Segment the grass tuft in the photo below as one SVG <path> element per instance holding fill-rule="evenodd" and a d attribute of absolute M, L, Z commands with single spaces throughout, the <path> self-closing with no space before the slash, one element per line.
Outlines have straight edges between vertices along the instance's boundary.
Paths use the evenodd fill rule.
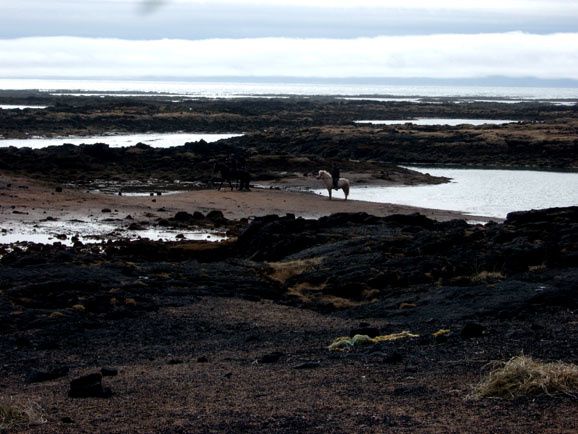
<path fill-rule="evenodd" d="M 270 277 L 274 280 L 282 284 L 292 277 L 302 274 L 320 265 L 322 258 L 319 257 L 315 258 L 278 262 L 269 262 L 268 265 L 270 268 Z"/>
<path fill-rule="evenodd" d="M 496 397 L 510 399 L 527 396 L 532 396 L 544 394 L 549 395 L 565 395 L 578 399 L 578 365 L 560 362 L 546 363 L 537 361 L 524 355 L 512 358 L 491 372 L 477 387 L 475 391 L 475 397 L 481 398 L 490 397 Z"/>
<path fill-rule="evenodd" d="M 24 429 L 32 426 L 46 423 L 46 419 L 44 417 L 40 408 L 37 404 L 30 402 L 23 404 L 12 402 L 4 402 L 0 401 L 0 431 L 20 429 Z"/>
<path fill-rule="evenodd" d="M 500 272 L 483 271 L 471 276 L 471 281 L 478 284 L 483 283 L 489 283 L 496 282 L 500 281 L 504 279 L 504 275 Z"/>

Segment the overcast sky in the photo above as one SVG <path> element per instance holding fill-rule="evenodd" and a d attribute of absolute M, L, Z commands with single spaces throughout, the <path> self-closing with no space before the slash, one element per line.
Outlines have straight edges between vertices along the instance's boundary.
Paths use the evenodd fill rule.
<path fill-rule="evenodd" d="M 578 0 L 249 0 L 0 0 L 0 78 L 49 77 L 83 78 L 92 77 L 114 78 L 239 76 L 479 78 L 493 76 L 578 80 Z"/>

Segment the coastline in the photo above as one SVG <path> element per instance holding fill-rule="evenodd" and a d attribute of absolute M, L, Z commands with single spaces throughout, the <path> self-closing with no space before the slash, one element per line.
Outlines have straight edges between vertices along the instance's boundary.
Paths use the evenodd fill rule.
<path fill-rule="evenodd" d="M 197 211 L 205 214 L 213 210 L 221 211 L 226 219 L 233 220 L 248 219 L 272 214 L 279 215 L 293 214 L 297 217 L 316 218 L 338 213 L 354 213 L 363 212 L 380 217 L 392 214 L 408 214 L 419 213 L 435 220 L 444 221 L 455 219 L 461 219 L 481 221 L 501 221 L 501 219 L 482 216 L 472 216 L 453 211 L 421 208 L 392 204 L 385 204 L 355 200 L 355 188 L 347 201 L 343 199 L 343 194 L 338 192 L 333 200 L 310 192 L 290 190 L 299 188 L 304 184 L 291 179 L 271 184 L 271 188 L 254 188 L 249 192 L 230 191 L 226 186 L 220 191 L 213 189 L 190 190 L 172 194 L 149 196 L 124 196 L 86 191 L 78 188 L 65 188 L 60 191 L 53 185 L 25 177 L 18 177 L 4 174 L 0 176 L 0 196 L 2 204 L 0 208 L 0 224 L 34 224 L 49 217 L 64 222 L 68 220 L 91 220 L 95 222 L 114 219 L 122 220 L 129 216 L 140 223 L 155 224 L 158 220 L 182 211 L 193 213 Z M 310 182 L 311 186 L 318 185 Z"/>

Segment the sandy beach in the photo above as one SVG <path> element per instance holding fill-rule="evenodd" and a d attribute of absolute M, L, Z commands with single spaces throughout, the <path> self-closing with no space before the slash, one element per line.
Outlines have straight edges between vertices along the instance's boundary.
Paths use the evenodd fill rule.
<path fill-rule="evenodd" d="M 441 221 L 462 218 L 479 221 L 488 221 L 493 219 L 481 216 L 466 216 L 458 212 L 420 208 L 391 204 L 384 204 L 354 200 L 355 188 L 351 194 L 352 199 L 344 200 L 342 192 L 336 193 L 337 197 L 330 201 L 326 194 L 322 196 L 309 192 L 290 191 L 283 188 L 254 188 L 249 192 L 232 191 L 228 188 L 185 191 L 173 194 L 149 196 L 124 196 L 66 188 L 60 189 L 55 186 L 28 178 L 3 175 L 0 179 L 0 223 L 36 223 L 49 217 L 63 221 L 77 220 L 98 222 L 103 219 L 123 219 L 130 215 L 136 221 L 152 224 L 158 219 L 183 211 L 190 213 L 197 211 L 205 214 L 214 210 L 221 211 L 227 219 L 236 220 L 273 214 L 278 215 L 293 214 L 298 217 L 317 218 L 337 213 L 350 213 L 363 212 L 377 216 L 386 216 L 392 214 L 409 214 L 418 212 L 430 218 Z M 285 181 L 284 186 L 291 186 L 291 181 Z"/>

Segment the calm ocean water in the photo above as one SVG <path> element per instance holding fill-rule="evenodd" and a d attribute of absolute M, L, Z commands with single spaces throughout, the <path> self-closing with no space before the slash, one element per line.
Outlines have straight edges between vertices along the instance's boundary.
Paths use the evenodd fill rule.
<path fill-rule="evenodd" d="M 530 100 L 578 100 L 578 88 L 469 86 L 409 85 L 305 83 L 205 82 L 124 81 L 71 80 L 7 79 L 0 79 L 0 89 L 38 89 L 53 93 L 63 91 L 67 93 L 86 94 L 105 92 L 120 94 L 147 92 L 174 97 L 198 97 L 221 98 L 260 96 L 282 96 L 297 95 L 301 96 L 332 95 L 347 97 L 366 96 L 386 96 L 406 99 L 414 97 L 434 98 L 449 97 L 487 100 L 488 99 L 502 99 L 506 102 Z"/>

